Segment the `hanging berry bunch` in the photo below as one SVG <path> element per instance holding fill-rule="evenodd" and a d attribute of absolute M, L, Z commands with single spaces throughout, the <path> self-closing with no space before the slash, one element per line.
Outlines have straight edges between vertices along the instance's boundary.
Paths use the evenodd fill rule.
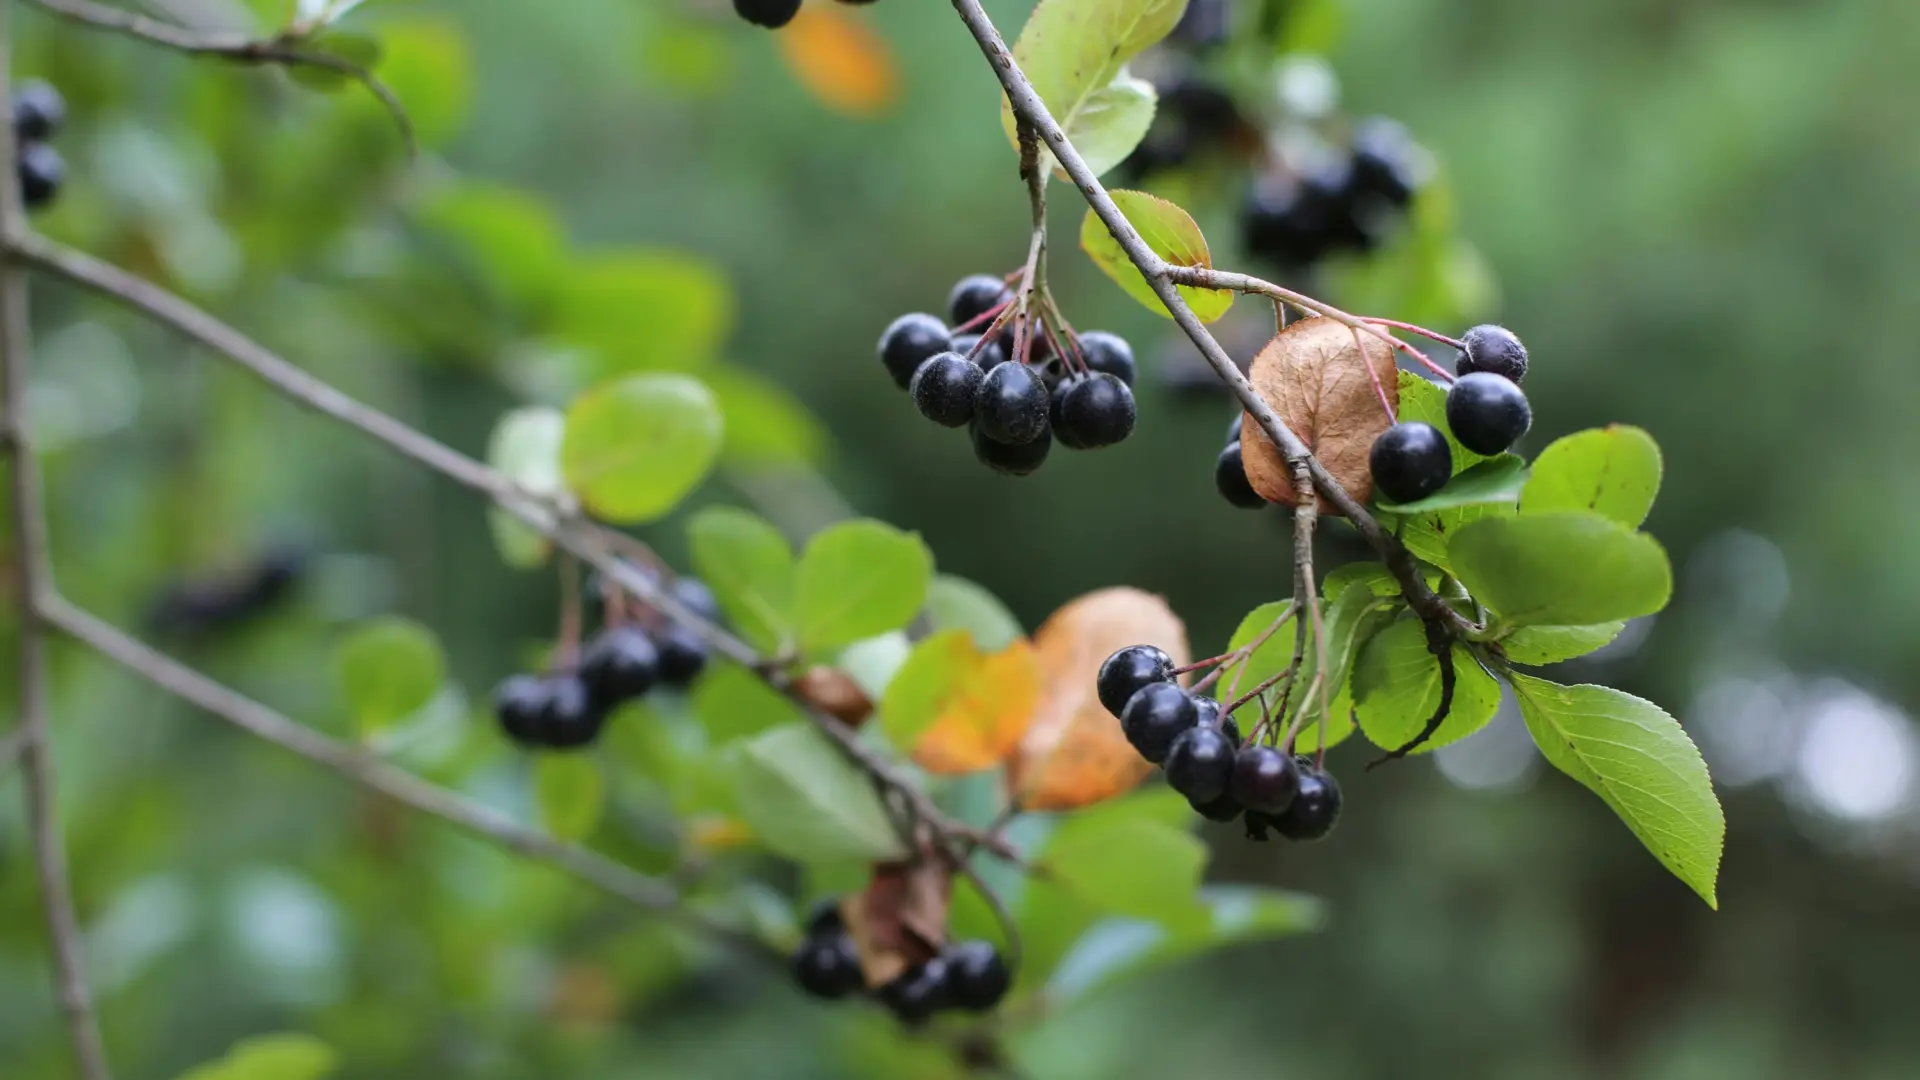
<path fill-rule="evenodd" d="M 66 101 L 53 85 L 33 79 L 15 86 L 12 91 L 12 122 L 17 144 L 17 168 L 22 201 L 30 210 L 44 207 L 53 201 L 64 182 L 66 170 L 63 158 L 50 142 L 64 125 L 67 113 Z"/>

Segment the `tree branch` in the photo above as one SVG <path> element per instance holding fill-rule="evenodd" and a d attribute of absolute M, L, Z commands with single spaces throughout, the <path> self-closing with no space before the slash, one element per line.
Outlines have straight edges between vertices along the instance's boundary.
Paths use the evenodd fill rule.
<path fill-rule="evenodd" d="M 33 596 L 50 587 L 47 532 L 36 457 L 32 448 L 28 411 L 31 336 L 25 276 L 15 267 L 0 265 L 0 444 L 7 449 L 19 639 L 18 658 L 19 725 L 16 733 L 23 772 L 27 817 L 41 902 L 48 928 L 57 994 L 81 1080 L 111 1080 L 86 977 L 81 937 L 74 908 L 56 796 L 56 775 L 48 731 L 48 685 L 43 627 L 35 615 Z M 17 172 L 17 144 L 10 125 L 0 137 L 0 232 L 17 227 L 23 216 Z M 0 117 L 10 116 L 10 40 L 7 5 L 0 5 Z"/>

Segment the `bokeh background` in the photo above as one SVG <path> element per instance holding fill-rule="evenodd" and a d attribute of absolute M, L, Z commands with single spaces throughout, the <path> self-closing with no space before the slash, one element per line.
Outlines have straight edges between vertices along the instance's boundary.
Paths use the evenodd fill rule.
<path fill-rule="evenodd" d="M 1518 329 L 1533 351 L 1534 450 L 1560 433 L 1617 420 L 1649 428 L 1667 453 L 1666 487 L 1649 523 L 1677 567 L 1674 606 L 1567 673 L 1652 697 L 1684 720 L 1713 766 L 1730 825 L 1717 914 L 1661 869 L 1595 798 L 1542 766 L 1513 715 L 1434 758 L 1362 775 L 1358 747 L 1337 754 L 1348 806 L 1336 838 L 1316 847 L 1249 844 L 1221 829 L 1212 877 L 1282 884 L 1326 899 L 1325 930 L 1152 973 L 1081 999 L 1019 1044 L 1034 1077 L 1908 1078 L 1920 1074 L 1920 801 L 1915 791 L 1920 625 L 1910 314 L 1920 273 L 1919 7 L 1905 0 L 1344 0 L 1307 4 L 1307 74 L 1337 80 L 1341 115 L 1398 117 L 1437 161 L 1421 219 L 1445 238 L 1446 288 L 1396 291 L 1412 243 L 1302 279 L 1331 298 L 1457 330 L 1488 317 Z M 989 73 L 945 4 L 886 0 L 856 16 L 887 43 L 899 82 L 876 111 L 850 114 L 805 91 L 780 43 L 706 0 L 370 0 L 347 24 L 388 40 L 387 73 L 419 120 L 428 151 L 411 167 L 371 103 L 71 29 L 17 6 L 16 70 L 53 78 L 73 103 L 69 188 L 44 229 L 175 286 L 326 377 L 478 455 L 499 412 L 524 399 L 556 399 L 595 370 L 523 309 L 520 284 L 479 275 L 419 213 L 451 185 L 511 193 L 564 230 L 567 254 L 672 248 L 712 282 L 716 351 L 757 398 L 723 476 L 695 501 L 745 501 L 799 535 L 851 508 L 923 533 L 945 569 L 988 585 L 1030 626 L 1083 590 L 1129 582 L 1167 595 L 1203 647 L 1289 587 L 1285 518 L 1227 507 L 1210 483 L 1227 401 L 1163 384 L 1187 351 L 1073 250 L 1078 208 L 1057 185 L 1055 289 L 1077 325 L 1125 332 L 1143 355 L 1142 423 L 1132 441 L 1013 482 L 980 468 L 962 438 L 919 420 L 872 359 L 874 336 L 898 312 L 936 308 L 962 273 L 1012 269 L 1024 252 L 1026 209 Z M 417 822 L 169 701 L 77 650 L 58 651 L 55 721 L 72 861 L 110 1046 L 129 1080 L 166 1080 L 250 1033 L 310 1030 L 339 1048 L 348 1078 L 943 1076 L 864 1010 L 822 1010 L 763 972 L 715 958 L 580 888 Z M 57 574 L 71 597 L 134 626 L 162 590 L 287 547 L 308 553 L 289 596 L 243 626 L 170 639 L 168 648 L 305 721 L 344 730 L 328 650 L 353 619 L 397 609 L 436 628 L 472 704 L 552 633 L 554 578 L 501 566 L 478 503 L 128 317 L 53 285 L 37 293 L 34 414 L 47 450 Z M 0 1076 L 30 1080 L 70 1075 L 50 995 L 16 778 L 0 779 Z M 453 755 L 422 752 L 416 766 L 524 811 L 524 772 L 478 721 Z M 1233 197 L 1193 196 L 1220 265 L 1240 265 Z M 505 224 L 489 236 L 530 276 L 562 254 Z M 246 8 L 169 0 L 192 19 L 244 18 Z M 989 0 L 1009 38 L 1031 5 Z M 603 843 L 644 863 L 646 829 Z M 683 549 L 672 520 L 645 533 L 672 557 Z M 631 346 L 672 354 L 636 324 Z"/>

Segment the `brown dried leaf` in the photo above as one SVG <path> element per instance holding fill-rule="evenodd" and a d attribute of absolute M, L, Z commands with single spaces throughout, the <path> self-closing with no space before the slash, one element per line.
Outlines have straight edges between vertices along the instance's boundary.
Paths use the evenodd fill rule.
<path fill-rule="evenodd" d="M 1091 592 L 1056 610 L 1034 635 L 1044 685 L 1032 722 L 1009 764 L 1009 787 L 1021 805 L 1032 810 L 1065 810 L 1097 803 L 1126 792 L 1143 780 L 1153 769 L 1127 741 L 1117 721 L 1099 702 L 1094 684 L 1100 665 L 1115 651 L 1135 643 L 1160 646 L 1182 667 L 1190 660 L 1184 625 L 1161 597 L 1124 586 Z"/>
<path fill-rule="evenodd" d="M 1258 392 L 1354 498 L 1364 503 L 1373 492 L 1369 456 L 1374 441 L 1394 422 L 1381 405 L 1382 394 L 1397 414 L 1399 386 L 1393 349 L 1383 341 L 1325 316 L 1298 320 L 1274 337 L 1253 360 L 1248 377 Z M 1264 499 L 1290 506 L 1296 505 L 1294 484 L 1284 459 L 1250 415 L 1243 422 L 1242 455 L 1249 481 Z M 1335 513 L 1334 508 L 1322 497 L 1320 513 Z M 1380 388 L 1367 372 L 1370 363 Z"/>
<path fill-rule="evenodd" d="M 943 708 L 938 719 L 915 742 L 910 753 L 915 762 L 930 772 L 939 775 L 958 775 L 993 767 L 1015 752 L 1031 724 L 1040 695 L 1043 680 L 1038 655 L 1030 641 L 1018 639 L 1002 651 L 982 657 Z"/>
<path fill-rule="evenodd" d="M 865 723 L 874 710 L 874 704 L 847 672 L 827 665 L 812 665 L 793 684 L 794 694 L 808 704 L 857 729 Z"/>
<path fill-rule="evenodd" d="M 841 899 L 841 912 L 869 987 L 879 987 L 936 956 L 945 945 L 952 884 L 950 870 L 940 860 L 926 859 L 915 862 L 879 864 L 866 890 Z"/>

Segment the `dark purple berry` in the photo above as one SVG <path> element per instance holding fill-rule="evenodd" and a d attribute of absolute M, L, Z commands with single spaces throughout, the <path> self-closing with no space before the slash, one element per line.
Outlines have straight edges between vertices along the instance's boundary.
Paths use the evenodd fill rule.
<path fill-rule="evenodd" d="M 1223 718 L 1223 708 L 1220 702 L 1210 695 L 1201 693 L 1190 693 L 1196 706 L 1197 726 L 1219 728 Z"/>
<path fill-rule="evenodd" d="M 67 112 L 65 100 L 53 86 L 41 80 L 28 80 L 15 87 L 12 93 L 13 126 L 16 137 L 23 142 L 44 141 L 53 137 L 64 123 Z"/>
<path fill-rule="evenodd" d="M 1225 447 L 1216 460 L 1215 480 L 1218 491 L 1233 506 L 1244 509 L 1260 509 L 1268 505 L 1267 501 L 1252 487 L 1244 466 L 1241 442 L 1236 440 Z"/>
<path fill-rule="evenodd" d="M 1058 433 L 1063 444 L 1089 448 L 1105 447 L 1121 442 L 1131 434 L 1136 420 L 1136 407 L 1132 393 L 1125 382 L 1110 374 L 1096 373 L 1079 380 L 1062 395 L 1059 412 Z"/>
<path fill-rule="evenodd" d="M 1131 387 L 1136 383 L 1137 365 L 1129 342 L 1115 334 L 1104 331 L 1090 331 L 1077 336 L 1081 352 L 1091 372 L 1111 375 Z"/>
<path fill-rule="evenodd" d="M 505 679 L 495 688 L 492 697 L 495 713 L 505 734 L 516 744 L 524 748 L 535 748 L 545 745 L 545 719 L 551 694 L 546 680 L 534 674 L 517 674 Z"/>
<path fill-rule="evenodd" d="M 1463 336 L 1464 347 L 1456 363 L 1456 373 L 1463 376 L 1475 372 L 1486 372 L 1502 376 L 1517 384 L 1523 380 L 1528 368 L 1528 353 L 1521 341 L 1512 332 L 1501 326 L 1486 324 L 1470 328 Z"/>
<path fill-rule="evenodd" d="M 952 340 L 952 351 L 968 357 L 983 371 L 989 371 L 1008 359 L 1005 336 L 999 334 L 982 344 L 980 334 L 974 333 L 956 334 Z"/>
<path fill-rule="evenodd" d="M 1299 777 L 1298 794 L 1287 810 L 1270 821 L 1272 827 L 1289 839 L 1299 841 L 1320 840 L 1331 832 L 1337 822 L 1342 806 L 1341 790 L 1333 775 L 1301 756 L 1296 761 Z"/>
<path fill-rule="evenodd" d="M 667 686 L 683 688 L 691 684 L 704 668 L 709 657 L 706 643 L 690 629 L 676 624 L 660 629 L 654 636 L 654 643 L 658 652 L 660 681 Z"/>
<path fill-rule="evenodd" d="M 605 711 L 593 698 L 584 682 L 574 675 L 557 675 L 548 677 L 548 699 L 543 718 L 545 745 L 555 749 L 577 749 L 591 744 L 601 732 L 606 715 Z"/>
<path fill-rule="evenodd" d="M 910 1025 L 920 1023 L 952 1004 L 949 966 L 943 958 L 936 957 L 920 967 L 909 970 L 879 989 L 878 994 L 883 1004 L 902 1022 Z"/>
<path fill-rule="evenodd" d="M 1434 494 L 1446 485 L 1452 474 L 1451 450 L 1444 436 L 1431 425 L 1416 421 L 1397 423 L 1376 439 L 1370 451 L 1370 464 L 1375 490 L 1389 501 L 1397 503 L 1410 503 Z"/>
<path fill-rule="evenodd" d="M 1068 392 L 1085 381 L 1085 377 L 1077 374 L 1056 374 L 1049 370 L 1046 374 L 1049 385 L 1049 426 L 1056 440 L 1062 445 L 1072 449 L 1083 449 L 1083 445 L 1079 440 L 1079 432 L 1063 427 L 1063 404 Z"/>
<path fill-rule="evenodd" d="M 1297 796 L 1300 780 L 1298 770 L 1292 758 L 1269 746 L 1255 745 L 1240 750 L 1235 757 L 1228 791 L 1232 797 L 1250 811 L 1268 814 L 1277 814 L 1285 811 Z"/>
<path fill-rule="evenodd" d="M 792 970 L 796 983 L 809 995 L 825 1000 L 833 1000 L 845 997 L 864 988 L 864 977 L 851 939 L 843 932 L 808 938 L 801 946 L 792 959 Z"/>
<path fill-rule="evenodd" d="M 592 640 L 582 654 L 579 675 L 595 703 L 605 709 L 645 695 L 659 679 L 659 654 L 652 640 L 638 626 L 624 625 L 607 629 Z"/>
<path fill-rule="evenodd" d="M 1529 403 L 1520 388 L 1506 377 L 1488 372 L 1475 372 L 1459 377 L 1447 394 L 1445 407 L 1448 425 L 1455 439 L 1468 450 L 1490 456 L 1504 452 L 1530 428 L 1531 416 Z"/>
<path fill-rule="evenodd" d="M 836 896 L 825 898 L 817 902 L 810 911 L 805 926 L 805 934 L 812 939 L 841 932 L 845 927 L 844 918 L 840 906 L 840 898 Z"/>
<path fill-rule="evenodd" d="M 888 326 L 879 341 L 878 350 L 884 365 L 898 386 L 904 389 L 909 386 L 913 375 L 920 365 L 936 354 L 948 351 L 952 348 L 951 338 L 944 324 L 935 316 L 923 313 L 914 313 L 901 316 Z"/>
<path fill-rule="evenodd" d="M 787 24 L 797 13 L 801 5 L 801 0 L 733 0 L 733 5 L 737 14 L 748 22 L 770 29 L 777 29 Z"/>
<path fill-rule="evenodd" d="M 999 1004 L 1011 986 L 1011 973 L 1002 957 L 990 942 L 976 940 L 959 943 L 948 948 L 943 956 L 947 964 L 950 1000 L 954 1007 L 973 1012 L 985 1012 Z"/>
<path fill-rule="evenodd" d="M 21 186 L 21 198 L 27 208 L 39 208 L 51 202 L 58 193 L 64 181 L 66 169 L 61 155 L 50 144 L 34 142 L 21 144 L 18 149 L 18 173 Z"/>
<path fill-rule="evenodd" d="M 1198 720 L 1198 711 L 1191 697 L 1180 687 L 1170 682 L 1148 684 L 1133 695 L 1121 711 L 1120 722 L 1129 741 L 1148 761 L 1158 764 L 1165 761 L 1171 745 L 1183 733 L 1195 727 Z"/>
<path fill-rule="evenodd" d="M 992 441 L 1006 445 L 1022 445 L 1036 442 L 1048 433 L 1050 404 L 1048 389 L 1039 373 L 1027 364 L 1007 363 L 996 366 L 980 384 L 976 395 L 975 414 L 980 432 Z"/>
<path fill-rule="evenodd" d="M 991 275 L 978 274 L 965 277 L 955 285 L 948 298 L 948 314 L 950 323 L 957 328 L 980 320 L 989 312 L 999 307 L 1011 298 L 1011 292 L 1002 279 Z"/>
<path fill-rule="evenodd" d="M 683 575 L 674 580 L 671 592 L 680 605 L 699 617 L 716 624 L 722 621 L 722 613 L 716 598 L 710 588 L 697 578 Z"/>
<path fill-rule="evenodd" d="M 1404 126 L 1388 118 L 1374 117 L 1361 122 L 1355 132 L 1352 153 L 1352 174 L 1354 187 L 1358 193 L 1379 197 L 1398 210 L 1409 206 L 1417 186 L 1413 163 L 1418 150 Z"/>
<path fill-rule="evenodd" d="M 1189 800 L 1192 809 L 1206 819 L 1218 822 L 1230 822 L 1241 816 L 1245 808 L 1228 794 L 1224 794 L 1219 797 L 1206 803 L 1200 803 Z"/>
<path fill-rule="evenodd" d="M 924 362 L 915 373 L 910 383 L 909 391 L 916 407 L 922 415 L 940 425 L 954 428 L 965 426 L 973 418 L 977 393 L 986 376 L 982 369 L 957 352 L 946 352 L 935 355 Z"/>
<path fill-rule="evenodd" d="M 1179 735 L 1168 750 L 1164 766 L 1167 782 L 1176 791 L 1195 803 L 1209 803 L 1226 793 L 1235 771 L 1236 747 L 1223 733 L 1212 727 L 1196 726 Z"/>
<path fill-rule="evenodd" d="M 1047 459 L 1053 441 L 1050 432 L 1044 433 L 1040 439 L 1023 444 L 1005 444 L 986 436 L 977 418 L 969 429 L 976 459 L 998 472 L 1011 476 L 1026 476 L 1036 471 Z"/>
<path fill-rule="evenodd" d="M 1165 651 L 1150 645 L 1135 645 L 1118 650 L 1104 661 L 1096 677 L 1097 697 L 1108 711 L 1117 718 L 1135 693 L 1150 684 L 1170 682 L 1173 677 L 1174 662 Z"/>

